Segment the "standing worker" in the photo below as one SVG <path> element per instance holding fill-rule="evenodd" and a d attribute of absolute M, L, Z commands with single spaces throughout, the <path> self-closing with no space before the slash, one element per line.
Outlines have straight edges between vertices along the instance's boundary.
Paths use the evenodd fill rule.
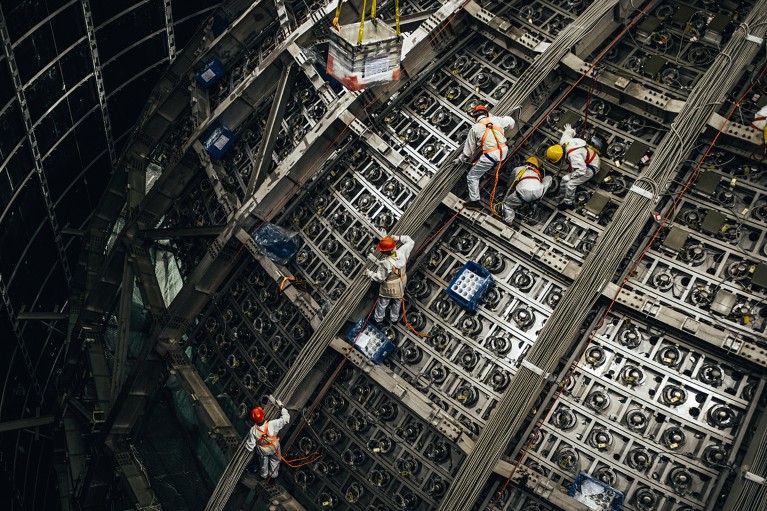
<path fill-rule="evenodd" d="M 277 419 L 266 421 L 264 411 L 260 406 L 252 409 L 250 415 L 255 423 L 251 428 L 246 439 L 246 448 L 252 452 L 257 445 L 257 454 L 259 459 L 261 479 L 275 479 L 278 475 L 281 457 L 278 433 L 290 420 L 290 415 L 278 399 L 275 404 L 281 408 L 281 416 Z"/>
<path fill-rule="evenodd" d="M 366 275 L 376 282 L 381 283 L 379 290 L 379 297 L 374 314 L 374 322 L 380 325 L 384 320 L 390 304 L 394 303 L 389 312 L 391 322 L 396 323 L 399 319 L 399 314 L 404 296 L 404 290 L 407 282 L 406 269 L 406 264 L 414 245 L 413 239 L 407 235 L 399 236 L 383 237 L 377 245 L 377 250 L 385 256 L 382 260 L 377 262 L 378 266 L 375 271 L 367 270 Z M 403 244 L 395 251 L 396 245 L 400 240 Z"/>
<path fill-rule="evenodd" d="M 600 163 L 599 155 L 604 144 L 599 137 L 591 137 L 591 144 L 580 138 L 575 138 L 575 131 L 570 124 L 566 124 L 559 144 L 550 146 L 546 152 L 546 158 L 553 163 L 558 163 L 564 155 L 568 163 L 568 174 L 562 178 L 561 183 L 564 188 L 564 197 L 557 207 L 561 210 L 568 209 L 574 205 L 575 195 L 578 186 L 588 181 L 599 171 Z"/>
<path fill-rule="evenodd" d="M 762 143 L 767 143 L 767 105 L 765 105 L 757 112 L 751 125 L 755 129 L 763 133 Z"/>
<path fill-rule="evenodd" d="M 467 181 L 470 201 L 464 204 L 465 209 L 478 210 L 483 209 L 480 200 L 479 183 L 481 178 L 489 171 L 498 169 L 508 155 L 507 138 L 515 125 L 514 119 L 509 116 L 498 117 L 490 115 L 488 109 L 484 105 L 478 104 L 473 109 L 472 114 L 475 120 L 475 124 L 469 130 L 461 155 L 456 159 L 455 163 L 469 163 L 477 150 L 481 149 L 482 153 L 474 163 L 467 176 Z"/>
<path fill-rule="evenodd" d="M 515 177 L 510 187 L 503 204 L 503 214 L 504 220 L 507 224 L 511 224 L 515 216 L 515 210 L 524 204 L 541 200 L 552 184 L 552 178 L 549 176 L 542 177 L 539 158 L 532 156 L 525 160 L 523 165 L 514 168 L 512 172 Z"/>

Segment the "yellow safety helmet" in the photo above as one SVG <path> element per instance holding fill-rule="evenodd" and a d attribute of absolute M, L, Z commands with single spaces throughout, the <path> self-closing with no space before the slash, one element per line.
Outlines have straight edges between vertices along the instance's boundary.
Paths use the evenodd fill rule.
<path fill-rule="evenodd" d="M 556 144 L 549 147 L 546 151 L 546 158 L 553 163 L 557 163 L 561 160 L 564 155 L 564 149 L 560 144 Z"/>
<path fill-rule="evenodd" d="M 540 169 L 540 163 L 539 159 L 535 156 L 530 156 L 532 157 L 527 158 L 524 163 L 529 164 L 530 164 L 538 169 Z"/>

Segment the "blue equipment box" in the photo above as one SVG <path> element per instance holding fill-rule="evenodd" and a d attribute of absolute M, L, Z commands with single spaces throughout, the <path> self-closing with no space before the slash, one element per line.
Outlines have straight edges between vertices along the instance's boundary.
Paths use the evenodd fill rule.
<path fill-rule="evenodd" d="M 619 511 L 622 505 L 624 498 L 624 494 L 608 485 L 602 481 L 591 476 L 584 472 L 580 472 L 568 492 L 568 495 L 585 504 L 591 509 L 599 511 Z"/>
<path fill-rule="evenodd" d="M 355 348 L 376 364 L 381 364 L 387 355 L 394 350 L 395 346 L 381 331 L 370 323 L 365 324 L 365 328 L 357 339 L 357 337 L 365 320 L 364 318 L 358 321 L 347 334 L 346 338 L 349 343 L 354 344 Z M 357 340 L 355 345 L 355 339 Z"/>
<path fill-rule="evenodd" d="M 467 261 L 450 283 L 444 292 L 461 306 L 470 311 L 476 311 L 480 302 L 493 284 L 493 278 L 490 271 L 473 261 Z"/>
<path fill-rule="evenodd" d="M 225 71 L 223 63 L 216 57 L 212 57 L 196 74 L 196 80 L 200 85 L 202 87 L 206 89 L 213 85 L 225 75 Z"/>
<path fill-rule="evenodd" d="M 237 138 L 235 134 L 224 125 L 220 124 L 219 125 L 209 129 L 203 135 L 201 140 L 206 151 L 213 156 L 217 158 L 222 158 L 235 142 Z"/>

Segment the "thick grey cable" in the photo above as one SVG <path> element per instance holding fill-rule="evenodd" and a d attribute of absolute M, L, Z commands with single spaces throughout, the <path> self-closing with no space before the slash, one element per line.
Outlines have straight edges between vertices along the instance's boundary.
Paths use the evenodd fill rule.
<path fill-rule="evenodd" d="M 564 294 L 554 313 L 548 320 L 519 370 L 514 376 L 486 425 L 472 452 L 460 468 L 439 509 L 443 511 L 468 511 L 472 508 L 493 468 L 522 424 L 545 384 L 545 374 L 551 372 L 569 348 L 588 312 L 598 298 L 605 284 L 611 280 L 620 263 L 638 236 L 655 204 L 653 200 L 640 193 L 629 193 L 587 258 L 578 277 Z M 643 189 L 649 188 L 652 195 L 666 187 L 686 153 L 685 148 L 690 146 L 706 124 L 714 110 L 713 104 L 723 99 L 727 91 L 735 86 L 743 71 L 756 55 L 760 46 L 745 39 L 745 31 L 737 31 L 728 43 L 723 56 L 718 56 L 693 90 L 672 126 L 672 130 L 662 139 L 644 175 L 647 179 L 636 183 Z M 767 0 L 760 0 L 749 14 L 745 22 L 767 13 Z"/>
<path fill-rule="evenodd" d="M 288 403 L 305 378 L 316 364 L 342 326 L 349 315 L 357 306 L 361 297 L 365 295 L 371 285 L 370 279 L 361 271 L 328 313 L 318 329 L 313 334 L 299 353 L 296 360 L 284 376 L 274 393 L 284 402 Z M 540 54 L 518 79 L 505 97 L 493 110 L 498 114 L 510 114 L 514 108 L 522 104 L 530 95 L 556 67 L 572 46 L 576 43 L 610 10 L 617 4 L 619 0 L 599 0 L 591 5 L 579 18 L 579 24 L 566 27 L 544 53 Z M 465 173 L 465 165 L 455 165 L 452 160 L 460 154 L 460 149 L 456 149 L 411 203 L 393 229 L 391 233 L 414 235 L 426 217 L 439 206 L 443 199 Z M 235 457 L 224 472 L 207 506 L 205 511 L 222 511 L 247 462 L 239 463 L 244 447 L 242 442 L 236 452 Z"/>

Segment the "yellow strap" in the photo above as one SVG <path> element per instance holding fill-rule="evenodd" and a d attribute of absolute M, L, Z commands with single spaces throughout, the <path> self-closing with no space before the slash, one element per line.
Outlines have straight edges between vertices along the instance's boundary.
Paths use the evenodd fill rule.
<path fill-rule="evenodd" d="M 400 34 L 400 17 L 399 4 L 398 0 L 395 0 L 395 17 L 396 31 L 396 35 L 399 36 Z"/>
<path fill-rule="evenodd" d="M 374 19 L 376 16 L 376 0 L 374 0 L 372 1 L 371 12 L 371 19 Z"/>
<path fill-rule="evenodd" d="M 359 45 L 362 43 L 364 34 L 365 13 L 367 0 L 363 0 L 363 4 L 361 12 L 361 18 L 360 27 L 359 31 L 357 44 Z"/>
<path fill-rule="evenodd" d="M 339 22 L 340 14 L 344 0 L 338 0 L 337 7 L 335 12 L 335 16 L 332 22 L 332 25 L 336 27 L 339 31 L 340 33 L 340 26 Z"/>

